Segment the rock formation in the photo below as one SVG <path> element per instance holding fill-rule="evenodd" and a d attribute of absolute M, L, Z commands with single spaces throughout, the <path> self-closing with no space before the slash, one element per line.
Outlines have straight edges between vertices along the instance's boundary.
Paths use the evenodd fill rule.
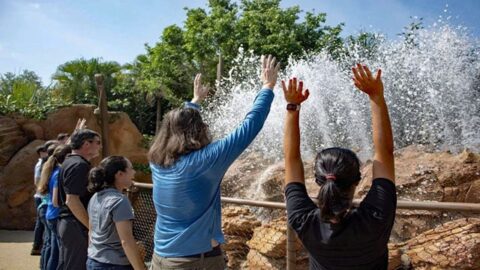
<path fill-rule="evenodd" d="M 34 166 L 38 158 L 34 148 L 47 140 L 55 139 L 58 133 L 71 133 L 74 129 L 78 119 L 82 117 L 86 119 L 87 128 L 100 132 L 99 120 L 94 113 L 95 105 L 75 105 L 68 107 L 62 108 L 48 115 L 46 120 L 33 120 L 18 116 L 7 117 L 0 115 L 0 229 L 33 229 L 35 214 L 33 196 L 35 189 L 33 182 Z M 125 113 L 109 112 L 109 138 L 110 154 L 127 156 L 134 164 L 147 164 L 146 151 L 141 145 L 142 141 L 142 136 L 130 119 Z M 136 180 L 142 182 L 150 182 L 149 176 L 138 172 Z M 91 163 L 95 164 L 99 162 L 101 158 L 97 158 Z"/>

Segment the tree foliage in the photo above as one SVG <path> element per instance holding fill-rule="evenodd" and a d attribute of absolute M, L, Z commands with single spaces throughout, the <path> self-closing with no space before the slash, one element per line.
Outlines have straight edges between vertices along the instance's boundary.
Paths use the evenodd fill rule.
<path fill-rule="evenodd" d="M 87 103 L 98 104 L 98 98 L 95 81 L 94 74 L 103 74 L 105 79 L 105 84 L 107 89 L 113 88 L 116 82 L 114 74 L 121 70 L 121 66 L 116 62 L 103 62 L 98 58 L 94 58 L 87 60 L 82 58 L 80 59 L 70 61 L 59 66 L 52 78 L 54 79 L 56 83 L 54 87 L 65 99 L 75 103 Z"/>
<path fill-rule="evenodd" d="M 15 113 L 19 113 L 28 117 L 40 119 L 45 117 L 46 113 L 50 112 L 60 106 L 68 105 L 69 103 L 55 95 L 55 93 L 49 89 L 45 89 L 41 84 L 40 78 L 32 71 L 24 70 L 23 72 L 17 75 L 10 72 L 0 75 L 0 114 L 5 115 Z"/>
<path fill-rule="evenodd" d="M 122 66 L 116 62 L 104 61 L 99 58 L 87 59 L 75 59 L 59 66 L 53 77 L 55 83 L 48 93 L 55 97 L 74 103 L 98 103 L 94 77 L 98 73 L 102 73 L 106 80 L 106 87 L 109 107 L 113 110 L 121 110 L 127 112 L 143 133 L 154 134 L 156 113 L 160 118 L 162 113 L 191 97 L 192 82 L 196 73 L 201 72 L 205 82 L 212 86 L 216 84 L 218 63 L 221 55 L 224 74 L 233 67 L 233 62 L 241 48 L 257 55 L 264 54 L 274 54 L 279 61 L 286 63 L 289 58 L 297 59 L 309 54 L 326 50 L 335 58 L 343 54 L 345 44 L 357 44 L 364 45 L 373 51 L 375 47 L 375 39 L 366 34 L 357 38 L 351 37 L 345 42 L 340 36 L 343 24 L 331 26 L 326 25 L 326 14 L 313 11 L 303 12 L 298 5 L 282 8 L 280 0 L 209 0 L 206 8 L 185 8 L 186 18 L 182 26 L 172 25 L 165 28 L 156 44 L 152 45 L 145 45 L 145 53 L 138 56 L 131 62 Z M 15 100 L 27 100 L 31 95 L 32 89 L 38 89 L 38 84 L 23 84 Z M 9 81 L 12 75 L 6 74 L 0 91 L 12 95 L 13 84 Z M 32 79 L 28 82 L 36 81 L 30 74 Z"/>

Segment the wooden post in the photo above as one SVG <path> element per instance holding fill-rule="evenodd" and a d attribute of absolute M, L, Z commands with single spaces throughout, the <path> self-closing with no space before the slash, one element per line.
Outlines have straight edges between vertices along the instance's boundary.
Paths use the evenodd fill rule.
<path fill-rule="evenodd" d="M 296 242 L 295 233 L 291 227 L 287 224 L 287 248 L 286 246 L 287 252 L 287 264 L 286 269 L 289 270 L 295 270 L 296 268 L 296 252 L 295 248 L 296 246 Z"/>
<path fill-rule="evenodd" d="M 219 57 L 217 67 L 217 82 L 216 80 L 217 87 L 217 91 L 220 88 L 220 84 L 223 72 L 223 60 L 221 52 L 219 52 Z"/>
<path fill-rule="evenodd" d="M 106 93 L 104 83 L 104 78 L 103 74 L 95 74 L 95 78 L 99 100 L 98 109 L 99 107 L 100 114 L 102 142 L 102 158 L 109 156 L 108 131 L 108 125 L 109 117 L 108 119 L 107 100 Z"/>
<path fill-rule="evenodd" d="M 161 118 L 162 120 L 162 114 L 161 101 L 163 97 L 161 90 L 160 90 L 156 93 L 155 93 L 156 111 L 156 128 L 155 135 L 157 135 L 161 127 L 161 122 L 162 124 Z"/>

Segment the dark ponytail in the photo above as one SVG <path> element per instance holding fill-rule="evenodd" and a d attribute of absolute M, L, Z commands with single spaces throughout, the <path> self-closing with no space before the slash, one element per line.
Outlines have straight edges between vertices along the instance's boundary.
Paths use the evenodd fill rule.
<path fill-rule="evenodd" d="M 89 185 L 88 190 L 93 193 L 100 191 L 106 188 L 114 187 L 115 176 L 118 171 L 127 171 L 128 163 L 125 157 L 119 156 L 109 156 L 101 161 L 100 165 L 92 169 L 89 174 Z"/>
<path fill-rule="evenodd" d="M 316 183 L 322 187 L 318 194 L 319 206 L 321 213 L 322 219 L 326 221 L 334 220 L 340 222 L 350 208 L 352 203 L 353 195 L 356 186 L 361 179 L 360 168 L 360 163 L 358 158 L 354 152 L 348 149 L 340 148 L 329 148 L 323 150 L 317 154 L 315 165 L 315 175 Z"/>

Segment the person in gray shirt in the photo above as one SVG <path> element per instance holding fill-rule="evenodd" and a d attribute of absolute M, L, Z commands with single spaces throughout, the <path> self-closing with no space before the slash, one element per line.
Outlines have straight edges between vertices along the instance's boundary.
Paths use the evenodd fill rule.
<path fill-rule="evenodd" d="M 130 161 L 124 157 L 118 156 L 111 156 L 106 158 L 96 167 L 91 170 L 89 174 L 89 190 L 94 193 L 88 205 L 89 227 L 89 231 L 90 239 L 88 249 L 87 269 L 116 269 L 120 270 L 127 269 L 146 269 L 141 257 L 132 232 L 132 221 L 134 217 L 131 204 L 126 196 L 122 194 L 123 190 L 131 186 L 135 172 Z"/>

